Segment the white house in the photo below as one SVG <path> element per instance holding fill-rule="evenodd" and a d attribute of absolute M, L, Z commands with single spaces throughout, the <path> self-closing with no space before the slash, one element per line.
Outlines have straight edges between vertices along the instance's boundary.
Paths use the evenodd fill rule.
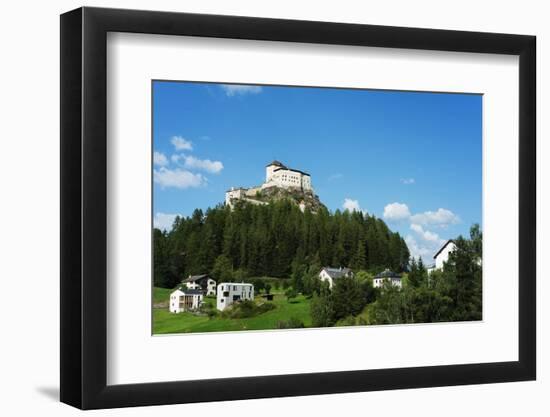
<path fill-rule="evenodd" d="M 329 267 L 323 267 L 319 274 L 320 280 L 324 282 L 328 282 L 330 290 L 332 288 L 335 280 L 343 277 L 346 278 L 353 278 L 354 275 L 352 270 L 348 268 L 344 267 L 335 268 Z"/>
<path fill-rule="evenodd" d="M 217 288 L 217 309 L 222 311 L 229 306 L 235 302 L 241 300 L 254 300 L 254 286 L 249 283 L 220 283 Z"/>
<path fill-rule="evenodd" d="M 442 269 L 445 262 L 447 262 L 449 258 L 450 253 L 456 249 L 456 245 L 453 240 L 447 240 L 434 256 L 434 264 L 427 268 L 428 272 L 431 272 L 436 269 Z"/>
<path fill-rule="evenodd" d="M 373 279 L 373 287 L 379 288 L 383 286 L 384 282 L 390 282 L 394 286 L 401 288 L 402 286 L 402 278 L 400 274 L 395 273 L 388 269 L 385 269 L 384 271 L 376 275 Z"/>
<path fill-rule="evenodd" d="M 199 289 L 190 289 L 181 287 L 171 293 L 170 298 L 169 311 L 172 313 L 179 313 L 184 311 L 197 310 L 200 306 L 203 299 L 203 291 Z"/>
<path fill-rule="evenodd" d="M 189 289 L 199 289 L 203 291 L 205 295 L 209 296 L 212 295 L 216 295 L 216 281 L 211 278 L 206 274 L 200 275 L 191 275 L 187 278 L 181 282 Z"/>

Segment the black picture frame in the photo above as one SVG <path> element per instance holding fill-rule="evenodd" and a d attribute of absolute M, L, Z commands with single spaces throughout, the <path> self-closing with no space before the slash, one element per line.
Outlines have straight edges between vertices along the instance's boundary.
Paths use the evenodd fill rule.
<path fill-rule="evenodd" d="M 61 20 L 61 301 L 60 311 L 61 331 L 61 401 L 82 409 L 89 409 L 353 392 L 532 380 L 536 378 L 536 93 L 536 38 L 531 36 L 334 23 L 131 10 L 92 8 L 85 7 L 63 14 Z M 328 44 L 517 55 L 519 59 L 519 336 L 519 361 L 505 362 L 300 374 L 119 385 L 107 386 L 107 304 L 106 266 L 107 222 L 107 96 L 106 49 L 108 32 L 120 32 Z"/>

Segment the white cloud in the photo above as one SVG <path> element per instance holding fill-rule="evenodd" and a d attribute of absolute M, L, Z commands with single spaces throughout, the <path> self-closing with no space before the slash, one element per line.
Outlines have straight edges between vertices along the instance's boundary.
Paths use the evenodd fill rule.
<path fill-rule="evenodd" d="M 169 164 L 168 158 L 162 153 L 155 151 L 153 157 L 153 161 L 154 165 L 161 166 L 165 166 Z"/>
<path fill-rule="evenodd" d="M 344 210 L 347 210 L 351 212 L 354 211 L 360 211 L 360 206 L 358 200 L 354 200 L 349 198 L 345 198 L 344 202 L 342 206 Z"/>
<path fill-rule="evenodd" d="M 453 224 L 459 223 L 460 218 L 451 211 L 443 208 L 439 208 L 436 212 L 428 211 L 411 216 L 412 223 L 423 225 L 433 225 L 443 227 Z"/>
<path fill-rule="evenodd" d="M 163 230 L 169 231 L 171 230 L 176 217 L 178 216 L 182 217 L 178 214 L 171 214 L 167 213 L 157 212 L 154 217 L 153 220 L 154 227 L 158 229 Z"/>
<path fill-rule="evenodd" d="M 187 156 L 182 154 L 178 158 L 174 158 L 176 163 L 183 158 L 184 162 L 184 166 L 189 169 L 193 169 L 202 170 L 207 172 L 216 174 L 221 172 L 224 167 L 222 162 L 218 161 L 211 161 L 210 159 L 206 159 L 202 160 L 193 156 Z"/>
<path fill-rule="evenodd" d="M 223 89 L 227 96 L 231 97 L 236 95 L 257 94 L 262 91 L 262 87 L 258 86 L 248 85 L 233 85 L 225 84 L 220 86 Z"/>
<path fill-rule="evenodd" d="M 406 185 L 410 185 L 415 183 L 415 179 L 413 178 L 401 178 L 400 181 L 401 183 Z"/>
<path fill-rule="evenodd" d="M 407 205 L 402 203 L 395 202 L 385 206 L 383 216 L 386 219 L 390 221 L 398 221 L 405 220 L 410 218 L 411 214 Z"/>
<path fill-rule="evenodd" d="M 174 147 L 177 151 L 184 150 L 192 150 L 193 148 L 192 143 L 191 141 L 186 139 L 181 136 L 174 136 L 171 138 L 171 142 Z"/>
<path fill-rule="evenodd" d="M 334 181 L 343 178 L 343 174 L 340 173 L 337 173 L 330 175 L 328 178 L 329 181 Z"/>
<path fill-rule="evenodd" d="M 173 187 L 183 189 L 190 188 L 194 188 L 206 185 L 207 179 L 200 174 L 196 174 L 178 168 L 173 170 L 162 167 L 157 170 L 155 169 L 153 173 L 154 182 L 158 184 L 163 188 Z"/>
<path fill-rule="evenodd" d="M 433 256 L 445 241 L 436 233 L 427 230 L 418 224 L 412 223 L 409 228 L 415 232 L 417 236 L 416 238 L 408 234 L 405 240 L 410 252 L 415 258 L 422 257 L 427 264 L 433 263 Z"/>
<path fill-rule="evenodd" d="M 386 220 L 393 221 L 406 221 L 410 222 L 410 228 L 415 235 L 410 234 L 406 236 L 405 240 L 412 256 L 416 257 L 422 257 L 427 263 L 431 263 L 433 256 L 445 241 L 436 233 L 426 229 L 426 226 L 435 226 L 442 227 L 459 222 L 459 217 L 449 210 L 441 208 L 434 212 L 430 211 L 412 215 L 407 205 L 402 203 L 396 202 L 385 206 L 383 216 Z"/>
<path fill-rule="evenodd" d="M 362 209 L 358 201 L 350 198 L 345 198 L 343 203 L 342 206 L 343 210 L 347 210 L 350 212 L 356 211 L 359 212 L 363 212 L 364 215 L 367 215 L 368 213 L 366 209 Z"/>
<path fill-rule="evenodd" d="M 421 225 L 415 224 L 414 223 L 410 225 L 411 230 L 415 231 L 423 240 L 436 243 L 439 245 L 445 242 L 444 241 L 444 240 L 440 238 L 438 234 L 424 229 Z"/>
<path fill-rule="evenodd" d="M 412 235 L 408 235 L 405 237 L 405 241 L 412 257 L 419 258 L 417 257 L 422 257 L 426 264 L 430 264 L 432 259 L 435 252 L 432 245 L 428 245 L 424 243 L 419 243 Z"/>

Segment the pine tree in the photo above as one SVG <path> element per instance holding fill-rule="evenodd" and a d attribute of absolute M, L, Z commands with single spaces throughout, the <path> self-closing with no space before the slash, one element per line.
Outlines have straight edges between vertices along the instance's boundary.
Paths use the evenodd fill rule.
<path fill-rule="evenodd" d="M 403 270 L 407 266 L 409 253 L 405 243 L 398 234 L 391 232 L 382 220 L 357 212 L 330 212 L 322 207 L 316 214 L 309 211 L 303 213 L 290 201 L 277 201 L 264 206 L 258 206 L 245 203 L 238 204 L 232 209 L 223 205 L 208 209 L 205 214 L 197 208 L 190 217 L 176 218 L 172 230 L 164 235 L 154 233 L 155 260 L 154 285 L 170 285 L 186 275 L 204 273 L 213 269 L 216 259 L 222 254 L 229 259 L 233 268 L 246 276 L 270 276 L 288 278 L 292 273 L 292 263 L 299 252 L 300 263 L 308 270 L 314 262 L 316 267 L 327 266 L 344 266 L 378 272 L 380 268 L 397 266 L 397 270 Z"/>
<path fill-rule="evenodd" d="M 366 248 L 364 240 L 360 239 L 358 243 L 353 265 L 352 265 L 355 270 L 363 270 L 367 268 L 366 253 Z"/>

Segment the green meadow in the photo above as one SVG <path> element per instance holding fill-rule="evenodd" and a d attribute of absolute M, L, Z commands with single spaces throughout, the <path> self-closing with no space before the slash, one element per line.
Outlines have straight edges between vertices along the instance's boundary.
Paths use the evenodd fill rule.
<path fill-rule="evenodd" d="M 256 302 L 274 303 L 275 309 L 247 318 L 225 318 L 220 316 L 212 317 L 204 316 L 186 312 L 176 314 L 168 312 L 168 308 L 153 308 L 153 334 L 190 333 L 224 331 L 257 330 L 277 329 L 279 322 L 294 319 L 301 321 L 307 327 L 311 327 L 310 300 L 301 295 L 289 301 L 283 293 L 274 293 L 274 301 L 264 301 L 256 296 Z M 153 298 L 156 303 L 168 299 L 170 290 L 155 287 Z M 215 307 L 215 297 L 206 297 L 205 301 Z"/>

